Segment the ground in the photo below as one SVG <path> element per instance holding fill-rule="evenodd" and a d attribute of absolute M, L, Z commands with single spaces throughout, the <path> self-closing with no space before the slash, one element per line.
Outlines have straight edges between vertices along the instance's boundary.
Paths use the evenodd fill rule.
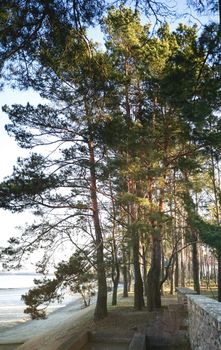
<path fill-rule="evenodd" d="M 89 331 L 93 332 L 100 331 L 113 334 L 116 336 L 122 336 L 129 337 L 133 335 L 135 331 L 143 331 L 148 328 L 148 326 L 154 323 L 154 321 L 159 313 L 155 312 L 149 314 L 145 308 L 143 311 L 135 311 L 133 308 L 133 297 L 132 293 L 128 298 L 119 297 L 118 307 L 109 305 L 109 312 L 108 317 L 103 320 L 95 322 L 93 319 L 94 305 L 88 308 L 81 310 L 74 310 L 73 305 L 70 305 L 63 310 L 58 311 L 51 315 L 47 321 L 48 329 L 44 320 L 40 321 L 30 321 L 30 322 L 26 329 L 27 335 L 30 339 L 26 343 L 19 347 L 19 350 L 54 350 L 69 339 L 76 339 L 82 333 Z M 166 305 L 176 303 L 176 296 L 166 295 L 168 296 L 162 297 L 163 309 L 164 309 Z M 37 334 L 37 328 L 33 327 L 33 322 L 37 325 L 41 323 L 41 332 L 34 337 L 35 329 Z M 17 340 L 21 339 L 21 332 L 17 327 Z M 16 341 L 16 337 L 14 336 L 14 342 Z"/>

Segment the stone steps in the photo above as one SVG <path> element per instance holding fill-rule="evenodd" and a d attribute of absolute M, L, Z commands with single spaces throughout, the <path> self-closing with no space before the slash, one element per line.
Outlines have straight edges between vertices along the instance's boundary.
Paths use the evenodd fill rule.
<path fill-rule="evenodd" d="M 89 343 L 81 350 L 145 350 L 147 349 L 146 344 L 146 336 L 138 332 L 134 334 L 135 335 L 131 338 L 123 337 L 117 337 L 112 335 L 110 339 L 110 334 L 106 334 L 102 332 L 103 333 L 91 333 L 89 336 Z"/>
<path fill-rule="evenodd" d="M 155 321 L 147 330 L 147 335 L 150 349 L 177 349 L 177 347 L 184 349 L 189 349 L 187 331 L 187 312 L 182 304 L 171 304 L 159 314 Z"/>
<path fill-rule="evenodd" d="M 110 343 L 99 343 L 93 342 L 95 343 L 90 343 L 85 347 L 81 350 L 128 350 L 128 344 Z"/>
<path fill-rule="evenodd" d="M 181 350 L 190 350 L 187 335 L 187 312 L 182 304 L 171 304 L 165 309 L 157 314 L 156 320 L 148 327 L 146 335 L 136 332 L 133 337 L 116 336 L 107 331 L 89 333 L 89 343 L 81 350 L 155 350 L 175 350 L 179 348 Z"/>
<path fill-rule="evenodd" d="M 102 331 L 104 332 L 90 332 L 89 337 L 89 343 L 81 350 L 128 350 L 130 341 L 131 341 L 131 338 L 123 337 L 119 337 L 109 333 L 110 332 L 106 332 Z"/>

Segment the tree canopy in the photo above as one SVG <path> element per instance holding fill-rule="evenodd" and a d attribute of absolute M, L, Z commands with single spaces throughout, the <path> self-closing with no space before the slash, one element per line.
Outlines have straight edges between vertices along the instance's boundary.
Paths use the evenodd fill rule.
<path fill-rule="evenodd" d="M 111 275 L 116 292 L 121 268 L 127 285 L 133 265 L 134 291 L 134 307 L 140 310 L 144 305 L 143 288 L 147 295 L 147 304 L 150 311 L 161 305 L 161 289 L 176 256 L 185 244 L 190 244 L 196 257 L 197 233 L 190 226 L 190 209 L 186 204 L 186 199 L 191 198 L 190 204 L 198 194 L 204 195 L 206 188 L 215 201 L 216 213 L 220 207 L 219 169 L 221 92 L 220 87 L 220 45 L 219 28 L 217 24 L 207 25 L 199 35 L 196 25 L 190 26 L 181 23 L 174 31 L 164 22 L 153 36 L 150 32 L 150 26 L 142 24 L 138 8 L 145 8 L 153 13 L 159 5 L 163 11 L 169 7 L 156 1 L 136 2 L 133 9 L 122 6 L 118 8 L 111 7 L 101 20 L 101 15 L 106 7 L 104 2 L 77 1 L 25 2 L 6 2 L 1 10 L 0 47 L 3 78 L 10 79 L 13 71 L 16 84 L 22 88 L 32 88 L 48 101 L 37 106 L 23 105 L 4 106 L 3 110 L 8 114 L 11 123 L 6 126 L 8 133 L 14 137 L 20 146 L 31 150 L 29 158 L 18 160 L 12 175 L 6 178 L 0 185 L 0 207 L 16 212 L 32 209 L 38 220 L 25 229 L 21 237 L 11 238 L 9 245 L 3 252 L 8 255 L 8 266 L 21 266 L 22 261 L 27 255 L 39 249 L 44 251 L 43 260 L 37 265 L 44 273 L 52 253 L 64 242 L 68 242 L 74 255 L 76 249 L 91 263 L 97 276 L 98 291 L 95 318 L 104 318 L 107 314 L 107 275 Z M 48 292 L 54 292 L 61 281 L 60 277 L 55 281 L 47 281 L 25 298 L 32 311 L 48 298 Z M 93 41 L 88 40 L 86 27 L 99 19 L 107 48 L 102 51 Z M 214 223 L 199 219 L 203 206 L 210 207 L 206 200 L 198 201 L 197 228 L 205 242 L 203 232 Z M 65 276 L 73 258 L 68 263 L 60 266 L 59 271 Z M 209 179 L 207 185 L 198 175 Z M 165 258 L 170 262 L 164 269 Z M 46 298 L 42 297 L 42 289 Z"/>

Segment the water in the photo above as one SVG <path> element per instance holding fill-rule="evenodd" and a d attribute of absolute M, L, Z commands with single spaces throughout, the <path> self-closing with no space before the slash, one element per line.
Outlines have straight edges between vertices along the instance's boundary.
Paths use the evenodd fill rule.
<path fill-rule="evenodd" d="M 6 328 L 10 328 L 19 323 L 23 323 L 30 319 L 30 315 L 23 313 L 26 306 L 21 299 L 21 295 L 25 294 L 30 288 L 34 286 L 33 280 L 36 278 L 40 278 L 40 276 L 35 274 L 20 274 L 0 273 L 0 332 L 4 331 Z M 61 304 L 56 302 L 52 304 L 48 309 L 48 313 L 49 313 L 61 307 L 63 307 L 68 303 L 74 300 L 80 296 L 66 294 L 64 300 Z"/>
<path fill-rule="evenodd" d="M 40 278 L 41 276 L 36 274 L 32 274 L 12 273 L 0 273 L 0 290 L 5 289 L 26 289 L 31 287 L 35 285 L 34 284 L 33 280 L 36 278 Z"/>

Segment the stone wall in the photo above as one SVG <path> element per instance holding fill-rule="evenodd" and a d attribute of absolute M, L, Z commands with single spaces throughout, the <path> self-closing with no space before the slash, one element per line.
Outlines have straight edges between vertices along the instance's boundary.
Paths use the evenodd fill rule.
<path fill-rule="evenodd" d="M 188 312 L 189 334 L 191 346 L 193 350 L 221 350 L 221 304 L 215 300 L 198 295 L 194 296 L 188 295 Z"/>
<path fill-rule="evenodd" d="M 192 350 L 221 350 L 221 304 L 215 300 L 205 297 L 201 295 L 197 295 L 192 293 L 188 293 L 188 289 L 186 294 L 182 298 L 179 296 L 180 300 L 187 300 L 188 304 L 188 326 L 189 338 Z M 180 291 L 179 287 L 179 294 L 185 291 Z"/>
<path fill-rule="evenodd" d="M 180 287 L 176 289 L 177 293 L 177 295 L 178 303 L 183 304 L 187 309 L 188 303 L 188 301 L 187 296 L 190 295 L 195 295 L 198 293 L 192 289 L 183 287 Z"/>

